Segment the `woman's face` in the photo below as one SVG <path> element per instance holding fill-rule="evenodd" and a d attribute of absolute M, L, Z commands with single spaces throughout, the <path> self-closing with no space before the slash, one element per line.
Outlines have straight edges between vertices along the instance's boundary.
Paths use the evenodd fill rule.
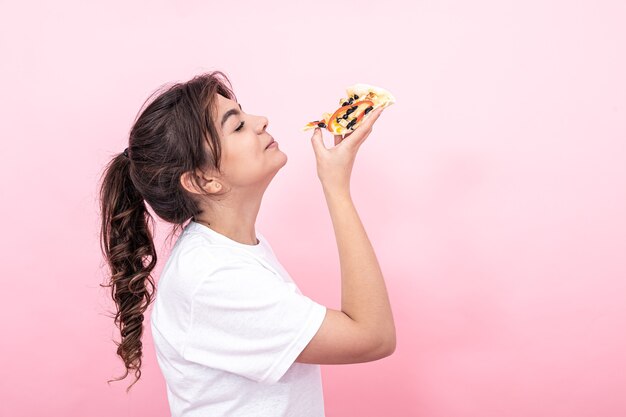
<path fill-rule="evenodd" d="M 273 140 L 272 136 L 267 132 L 268 118 L 245 113 L 237 102 L 218 94 L 214 121 L 220 136 L 222 152 L 221 163 L 223 174 L 220 180 L 227 183 L 229 188 L 241 188 L 266 186 L 281 167 L 287 163 L 287 155 L 280 150 L 276 141 L 271 147 L 267 147 Z"/>

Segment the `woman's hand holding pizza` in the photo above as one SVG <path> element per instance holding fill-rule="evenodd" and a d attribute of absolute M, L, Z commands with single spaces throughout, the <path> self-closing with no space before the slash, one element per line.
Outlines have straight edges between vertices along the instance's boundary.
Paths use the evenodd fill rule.
<path fill-rule="evenodd" d="M 315 128 L 314 133 L 311 139 L 316 159 L 318 177 L 322 183 L 323 188 L 331 190 L 349 191 L 350 178 L 356 154 L 360 146 L 372 131 L 373 125 L 382 112 L 383 107 L 378 107 L 353 130 L 345 135 L 334 135 L 335 146 L 328 148 L 324 145 L 321 127 Z"/>

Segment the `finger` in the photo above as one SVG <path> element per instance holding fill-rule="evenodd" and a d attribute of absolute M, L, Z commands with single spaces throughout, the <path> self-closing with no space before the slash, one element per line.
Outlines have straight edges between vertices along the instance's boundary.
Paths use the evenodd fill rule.
<path fill-rule="evenodd" d="M 324 145 L 322 133 L 320 128 L 315 128 L 313 134 L 311 138 L 312 145 L 316 154 L 326 149 L 326 146 Z"/>
<path fill-rule="evenodd" d="M 343 136 L 343 141 L 353 144 L 360 144 L 368 135 L 371 132 L 373 123 L 380 115 L 382 108 L 378 108 L 369 113 L 368 117 L 360 122 L 355 129 L 349 132 Z M 354 134 L 355 135 L 348 140 L 345 139 Z"/>
<path fill-rule="evenodd" d="M 357 126 L 354 130 L 349 131 L 348 133 L 343 136 L 343 140 L 344 140 L 357 131 L 357 133 L 353 139 L 349 142 L 357 142 L 363 138 L 367 136 L 368 132 L 372 130 L 372 126 L 378 118 L 382 112 L 383 108 L 379 107 L 367 114 L 365 117 Z"/>

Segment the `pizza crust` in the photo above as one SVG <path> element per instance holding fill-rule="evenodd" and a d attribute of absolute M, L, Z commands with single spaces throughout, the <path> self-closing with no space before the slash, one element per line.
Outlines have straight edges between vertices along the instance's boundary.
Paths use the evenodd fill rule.
<path fill-rule="evenodd" d="M 367 84 L 359 83 L 352 86 L 348 87 L 347 92 L 348 97 L 354 96 L 355 94 L 359 96 L 359 99 L 368 99 L 374 102 L 374 108 L 381 107 L 386 107 L 394 103 L 395 103 L 395 97 L 388 91 L 382 88 Z"/>

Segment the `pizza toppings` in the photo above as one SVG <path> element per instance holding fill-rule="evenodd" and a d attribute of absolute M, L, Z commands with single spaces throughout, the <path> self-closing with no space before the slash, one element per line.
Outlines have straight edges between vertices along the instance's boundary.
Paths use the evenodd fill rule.
<path fill-rule="evenodd" d="M 373 109 L 380 107 L 385 107 L 395 103 L 395 98 L 387 91 L 381 88 L 365 84 L 355 84 L 347 89 L 348 98 L 343 98 L 339 101 L 340 107 L 332 113 L 324 113 L 321 119 L 307 123 L 302 130 L 307 130 L 317 128 L 325 128 L 332 133 L 336 135 L 342 135 L 356 129 L 359 125 Z"/>
<path fill-rule="evenodd" d="M 350 130 L 354 130 L 356 125 L 363 117 L 367 108 L 373 107 L 373 102 L 369 100 L 360 100 L 341 107 L 334 112 L 327 124 L 327 128 L 331 133 L 338 134 L 342 134 Z"/>

